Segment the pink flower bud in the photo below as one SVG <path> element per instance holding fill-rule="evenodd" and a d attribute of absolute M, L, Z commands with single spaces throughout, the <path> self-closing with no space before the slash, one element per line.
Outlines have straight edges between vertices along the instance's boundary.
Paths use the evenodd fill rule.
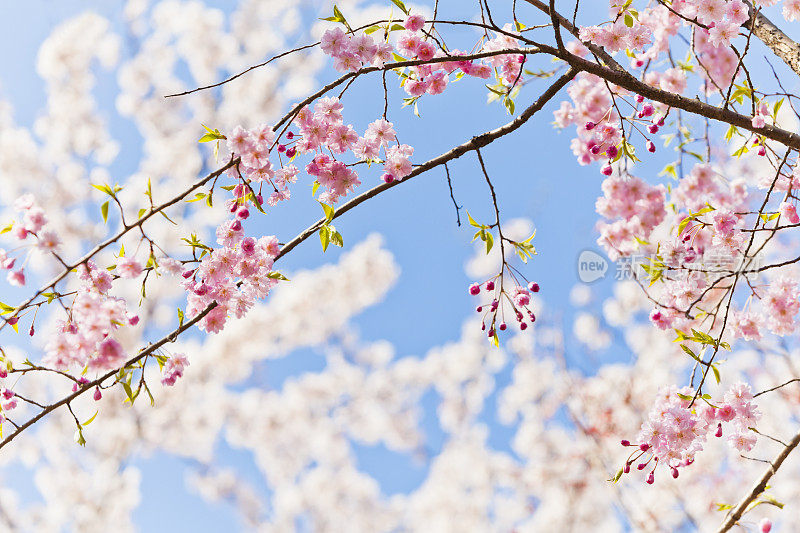
<path fill-rule="evenodd" d="M 473 283 L 469 288 L 469 293 L 472 295 L 478 295 L 480 292 L 480 287 L 477 283 Z"/>
<path fill-rule="evenodd" d="M 652 153 L 653 153 L 656 151 L 656 147 L 654 143 L 651 141 L 647 141 L 646 146 L 647 150 Z"/>
<path fill-rule="evenodd" d="M 759 529 L 761 533 L 768 533 L 771 531 L 772 527 L 772 522 L 767 518 L 763 518 L 759 523 Z"/>
<path fill-rule="evenodd" d="M 608 176 L 612 175 L 613 171 L 611 165 L 607 164 L 601 168 L 601 173 L 606 176 Z"/>
<path fill-rule="evenodd" d="M 93 395 L 93 399 L 96 401 L 98 401 L 102 398 L 102 394 L 99 387 L 96 387 L 95 391 Z"/>
<path fill-rule="evenodd" d="M 494 290 L 495 286 L 495 285 L 494 281 L 488 281 L 486 284 L 486 290 L 489 291 L 490 291 Z"/>

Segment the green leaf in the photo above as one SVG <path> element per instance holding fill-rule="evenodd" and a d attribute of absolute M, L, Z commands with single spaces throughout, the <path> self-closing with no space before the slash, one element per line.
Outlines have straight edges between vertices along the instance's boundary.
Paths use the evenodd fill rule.
<path fill-rule="evenodd" d="M 513 115 L 515 111 L 515 105 L 514 101 L 510 98 L 505 98 L 503 102 L 509 114 L 509 115 Z"/>
<path fill-rule="evenodd" d="M 485 240 L 486 246 L 486 252 L 488 255 L 493 246 L 493 237 L 491 233 L 487 231 Z"/>
<path fill-rule="evenodd" d="M 184 322 L 184 315 L 183 311 L 179 308 L 177 309 L 177 313 L 179 321 L 179 327 L 182 327 Z"/>
<path fill-rule="evenodd" d="M 333 226 L 330 226 L 331 232 L 331 242 L 335 245 L 339 247 L 343 247 L 343 238 L 341 234 L 337 231 L 335 229 Z"/>
<path fill-rule="evenodd" d="M 391 0 L 393 4 L 395 4 L 403 13 L 407 15 L 409 14 L 409 10 L 408 9 L 401 0 Z"/>
<path fill-rule="evenodd" d="M 109 201 L 105 201 L 101 206 L 101 214 L 105 224 L 106 223 L 107 223 L 109 207 Z"/>
<path fill-rule="evenodd" d="M 2 302 L 0 302 L 0 310 L 1 314 L 5 314 L 13 312 L 16 308 L 13 307 Z"/>
<path fill-rule="evenodd" d="M 95 184 L 91 184 L 94 188 L 114 198 L 116 197 L 116 193 L 124 189 L 120 186 L 116 185 L 112 188 L 112 187 L 106 184 L 100 185 Z"/>
<path fill-rule="evenodd" d="M 269 273 L 268 273 L 267 277 L 273 279 L 277 279 L 283 281 L 289 281 L 289 278 L 288 278 L 281 273 L 277 271 L 273 271 Z"/>
<path fill-rule="evenodd" d="M 778 102 L 775 103 L 773 110 L 773 117 L 777 116 L 777 114 L 782 105 L 783 105 L 785 98 L 781 98 Z"/>
<path fill-rule="evenodd" d="M 82 426 L 88 426 L 96 417 L 99 411 L 96 411 L 87 421 L 82 423 Z"/>
<path fill-rule="evenodd" d="M 192 199 L 186 200 L 186 202 L 194 202 L 202 200 L 206 197 L 206 194 L 204 193 L 196 193 L 194 198 Z"/>
<path fill-rule="evenodd" d="M 472 226 L 480 228 L 486 228 L 487 226 L 480 224 L 474 220 L 468 212 L 467 213 L 469 222 Z"/>
<path fill-rule="evenodd" d="M 679 345 L 683 350 L 686 353 L 692 357 L 695 361 L 700 362 L 702 363 L 701 359 L 687 346 L 683 344 Z"/>
<path fill-rule="evenodd" d="M 146 381 L 143 381 L 142 383 L 145 391 L 147 394 L 150 400 L 151 407 L 155 407 L 155 400 L 148 386 Z"/>
<path fill-rule="evenodd" d="M 334 217 L 335 213 L 335 209 L 331 206 L 320 202 L 320 204 L 322 207 L 326 217 L 325 222 L 326 224 L 332 221 Z"/>
<path fill-rule="evenodd" d="M 55 293 L 51 292 L 44 292 L 46 293 L 42 293 L 42 296 L 47 298 L 48 304 L 52 303 L 53 299 L 57 296 Z"/>
<path fill-rule="evenodd" d="M 224 135 L 217 129 L 212 130 L 203 124 L 201 124 L 206 131 L 206 133 L 197 141 L 200 143 L 215 141 L 222 139 L 226 139 L 226 136 Z"/>
<path fill-rule="evenodd" d="M 716 365 L 712 364 L 710 366 L 717 384 L 719 384 L 721 380 L 720 373 Z"/>
<path fill-rule="evenodd" d="M 176 225 L 179 225 L 169 217 L 166 214 L 163 210 L 158 212 L 161 214 L 162 218 L 163 217 L 174 225 L 178 226 Z"/>
<path fill-rule="evenodd" d="M 345 18 L 337 6 L 334 4 L 333 8 L 334 14 L 332 17 L 327 17 L 319 19 L 329 21 L 342 23 L 350 31 L 352 31 L 351 27 L 350 27 Z"/>
<path fill-rule="evenodd" d="M 319 229 L 319 235 L 323 251 L 324 252 L 326 251 L 328 246 L 330 242 L 330 230 L 329 226 L 325 225 Z"/>

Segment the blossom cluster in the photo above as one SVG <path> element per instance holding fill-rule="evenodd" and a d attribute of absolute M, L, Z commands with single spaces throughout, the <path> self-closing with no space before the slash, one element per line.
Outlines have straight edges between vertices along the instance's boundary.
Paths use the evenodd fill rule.
<path fill-rule="evenodd" d="M 173 386 L 178 379 L 182 377 L 186 366 L 189 365 L 188 359 L 185 354 L 174 354 L 163 363 L 161 383 L 166 386 Z"/>
<path fill-rule="evenodd" d="M 412 172 L 410 158 L 414 151 L 412 147 L 398 143 L 393 124 L 384 119 L 378 119 L 369 125 L 363 137 L 359 137 L 352 126 L 343 124 L 342 105 L 337 98 L 322 98 L 314 107 L 313 111 L 307 107 L 302 108 L 297 115 L 296 121 L 300 129 L 301 137 L 297 145 L 300 153 L 316 153 L 315 157 L 306 167 L 306 173 L 315 177 L 317 182 L 327 190 L 318 198 L 324 203 L 332 204 L 350 192 L 361 183 L 356 172 L 342 161 L 336 159 L 334 154 L 341 154 L 349 150 L 361 161 L 379 161 L 382 148 L 385 155 L 383 180 L 388 183 L 402 179 Z M 325 148 L 331 155 L 324 153 Z"/>
<path fill-rule="evenodd" d="M 273 190 L 266 200 L 271 207 L 284 200 L 288 200 L 291 196 L 288 186 L 296 181 L 298 170 L 294 165 L 286 165 L 275 169 L 269 158 L 273 146 L 275 142 L 275 135 L 272 128 L 268 124 L 263 124 L 248 131 L 240 126 L 235 127 L 227 137 L 227 145 L 231 152 L 240 157 L 240 163 L 231 173 L 235 179 L 246 178 L 249 182 L 258 186 L 258 202 L 263 203 L 262 190 L 265 183 Z M 279 145 L 278 150 L 286 153 L 290 160 L 295 154 L 295 149 Z M 236 204 L 237 209 L 242 210 L 242 215 L 237 217 L 243 219 L 248 217 L 249 211 L 247 205 L 241 204 Z"/>
<path fill-rule="evenodd" d="M 457 56 L 464 56 L 468 53 L 456 49 L 447 51 L 438 48 L 430 34 L 424 31 L 426 22 L 423 16 L 411 13 L 402 24 L 405 29 L 397 38 L 395 46 L 388 42 L 388 32 L 386 32 L 386 41 L 376 43 L 371 36 L 365 32 L 354 34 L 346 33 L 338 27 L 326 31 L 321 40 L 321 49 L 334 59 L 334 67 L 341 72 L 355 71 L 369 64 L 380 67 L 394 56 L 427 62 L 433 59 L 453 57 L 453 61 L 440 61 L 411 66 L 408 74 L 402 74 L 403 79 L 401 83 L 410 98 L 416 99 L 426 94 L 435 95 L 443 93 L 450 82 L 450 74 L 467 75 L 483 79 L 488 79 L 496 68 L 499 80 L 512 87 L 520 78 L 525 55 L 511 53 L 494 55 L 478 60 L 459 60 Z M 512 24 L 506 24 L 496 36 L 483 43 L 481 52 L 495 52 L 519 47 L 519 42 L 509 34 L 514 34 Z"/>
<path fill-rule="evenodd" d="M 232 198 L 226 203 L 234 217 L 224 221 L 217 227 L 216 235 L 219 248 L 206 250 L 197 268 L 183 270 L 184 287 L 188 292 L 187 316 L 194 317 L 214 303 L 214 307 L 202 318 L 198 325 L 203 332 L 218 333 L 223 329 L 229 317 L 242 318 L 253 305 L 255 300 L 265 298 L 273 286 L 278 283 L 280 276 L 271 270 L 274 260 L 280 250 L 278 240 L 274 236 L 255 238 L 245 236 L 242 221 L 249 217 L 248 203 L 260 201 L 250 192 L 249 185 L 240 182 L 231 190 Z"/>
<path fill-rule="evenodd" d="M 740 382 L 731 386 L 724 396 L 721 405 L 710 404 L 704 396 L 694 401 L 695 391 L 690 386 L 679 389 L 673 386 L 661 391 L 638 435 L 635 444 L 623 439 L 622 445 L 638 448 L 627 459 L 623 468 L 624 474 L 629 472 L 635 462 L 638 470 L 644 470 L 653 462 L 646 479 L 648 484 L 653 484 L 655 471 L 661 463 L 671 469 L 673 478 L 678 478 L 680 468 L 690 465 L 694 462 L 696 454 L 701 451 L 708 435 L 713 432 L 715 437 L 723 437 L 723 423 L 729 424 L 731 430 L 727 439 L 730 446 L 743 452 L 750 451 L 756 443 L 755 433 L 750 430 L 762 415 L 755 405 L 749 385 Z"/>
<path fill-rule="evenodd" d="M 14 202 L 13 207 L 19 217 L 2 231 L 11 231 L 14 238 L 24 246 L 26 241 L 31 237 L 35 240 L 34 248 L 46 252 L 56 252 L 61 244 L 61 240 L 56 232 L 48 226 L 48 219 L 44 210 L 36 201 L 33 195 L 27 194 L 21 196 Z M 0 270 L 8 270 L 6 278 L 9 284 L 22 287 L 26 282 L 24 266 L 17 264 L 16 257 L 10 256 L 6 250 L 0 248 Z"/>
<path fill-rule="evenodd" d="M 734 337 L 749 340 L 758 340 L 762 338 L 763 331 L 767 330 L 776 335 L 783 336 L 788 335 L 796 331 L 796 317 L 800 307 L 800 285 L 794 277 L 782 274 L 765 287 L 756 289 L 759 300 L 758 304 L 753 303 L 741 310 L 734 310 L 731 315 L 731 324 Z"/>
<path fill-rule="evenodd" d="M 665 189 L 663 185 L 653 186 L 634 176 L 612 176 L 605 179 L 602 184 L 604 196 L 598 199 L 596 205 L 597 212 L 605 217 L 616 220 L 610 223 L 598 222 L 600 234 L 598 241 L 614 261 L 635 251 L 640 247 L 637 240 L 644 241 L 648 240 L 653 229 L 666 218 L 665 201 Z"/>
<path fill-rule="evenodd" d="M 79 276 L 82 283 L 68 309 L 68 319 L 62 322 L 45 348 L 46 353 L 43 363 L 53 368 L 64 370 L 86 368 L 99 371 L 117 368 L 127 359 L 127 354 L 122 345 L 113 335 L 121 327 L 138 324 L 139 317 L 128 312 L 126 300 L 107 294 L 112 287 L 113 278 L 107 270 L 97 267 L 91 259 L 79 267 Z M 120 264 L 127 265 L 125 272 L 138 276 L 143 270 L 133 259 L 123 259 Z"/>

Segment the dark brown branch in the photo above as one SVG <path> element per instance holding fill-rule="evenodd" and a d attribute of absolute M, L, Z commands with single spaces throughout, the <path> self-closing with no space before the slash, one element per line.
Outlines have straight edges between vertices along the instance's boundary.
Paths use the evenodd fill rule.
<path fill-rule="evenodd" d="M 716 532 L 720 533 L 724 533 L 731 529 L 742 516 L 749 506 L 766 488 L 769 481 L 792 451 L 800 444 L 800 432 L 798 432 L 788 444 L 780 453 L 770 465 L 769 469 L 765 471 L 761 478 L 758 482 L 749 492 L 731 511 L 726 519 Z"/>
<path fill-rule="evenodd" d="M 746 1 L 751 12 L 751 19 L 744 24 L 746 28 L 752 30 L 753 34 L 767 46 L 773 53 L 784 61 L 796 74 L 800 75 L 800 45 L 787 36 L 784 32 L 768 19 L 760 10 L 756 11 L 754 10 L 751 2 Z"/>

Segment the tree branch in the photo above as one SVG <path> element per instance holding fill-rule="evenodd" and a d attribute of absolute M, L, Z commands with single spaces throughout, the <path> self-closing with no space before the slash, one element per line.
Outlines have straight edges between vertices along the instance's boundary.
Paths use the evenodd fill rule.
<path fill-rule="evenodd" d="M 731 529 L 746 511 L 748 506 L 766 489 L 767 484 L 793 450 L 800 444 L 800 433 L 799 431 L 770 465 L 770 469 L 766 470 L 758 482 L 750 491 L 735 507 L 717 531 L 717 533 L 724 533 Z"/>
<path fill-rule="evenodd" d="M 765 44 L 775 55 L 783 60 L 794 72 L 800 76 L 800 45 L 787 36 L 784 32 L 768 19 L 760 10 L 756 11 L 751 2 L 746 1 L 750 10 L 751 17 L 744 25 L 747 29 L 752 30 L 753 34 Z"/>

